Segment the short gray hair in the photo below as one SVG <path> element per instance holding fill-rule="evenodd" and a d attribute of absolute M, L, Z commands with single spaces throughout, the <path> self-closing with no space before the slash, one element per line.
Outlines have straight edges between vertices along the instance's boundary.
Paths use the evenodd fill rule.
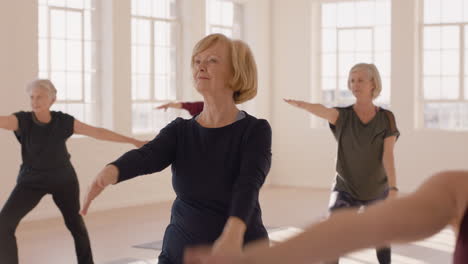
<path fill-rule="evenodd" d="M 382 85 L 381 78 L 379 72 L 377 68 L 374 64 L 370 63 L 371 64 L 365 63 L 359 63 L 355 65 L 354 65 L 349 72 L 348 79 L 348 89 L 352 90 L 351 89 L 350 84 L 350 80 L 349 80 L 351 73 L 358 71 L 365 71 L 370 81 L 372 81 L 374 85 L 374 90 L 372 94 L 373 99 L 377 98 L 380 94 L 382 90 Z"/>
<path fill-rule="evenodd" d="M 55 87 L 52 82 L 48 79 L 37 79 L 35 80 L 34 80 L 28 84 L 26 89 L 28 93 L 31 93 L 33 88 L 39 87 L 44 89 L 47 90 L 48 94 L 49 94 L 50 98 L 55 99 L 56 97 L 57 91 Z"/>

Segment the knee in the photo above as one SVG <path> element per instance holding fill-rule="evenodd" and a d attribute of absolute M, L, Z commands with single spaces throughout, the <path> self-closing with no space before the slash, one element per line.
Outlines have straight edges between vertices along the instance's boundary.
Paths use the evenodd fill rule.
<path fill-rule="evenodd" d="M 84 222 L 82 217 L 78 214 L 75 215 L 66 217 L 64 220 L 65 220 L 65 224 L 70 231 L 75 231 L 86 230 Z"/>

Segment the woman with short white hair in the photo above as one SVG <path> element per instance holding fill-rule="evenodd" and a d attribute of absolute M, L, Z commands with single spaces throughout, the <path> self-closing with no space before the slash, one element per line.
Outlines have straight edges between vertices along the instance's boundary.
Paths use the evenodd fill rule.
<path fill-rule="evenodd" d="M 32 111 L 21 111 L 8 116 L 0 116 L 0 128 L 13 131 L 21 146 L 22 161 L 16 185 L 0 212 L 0 262 L 4 264 L 18 264 L 18 252 L 15 234 L 18 225 L 22 218 L 34 208 L 45 195 L 50 194 L 63 216 L 66 225 L 74 239 L 77 258 L 79 264 L 92 264 L 93 260 L 89 237 L 83 220 L 80 214 L 79 189 L 78 180 L 74 169 L 70 161 L 70 157 L 66 145 L 66 140 L 73 134 L 79 134 L 89 136 L 97 139 L 132 144 L 140 148 L 145 142 L 124 136 L 102 128 L 94 127 L 79 121 L 72 116 L 65 113 L 49 110 L 56 99 L 57 91 L 52 82 L 46 79 L 39 79 L 31 82 L 27 87 L 27 91 L 30 96 L 30 100 Z"/>

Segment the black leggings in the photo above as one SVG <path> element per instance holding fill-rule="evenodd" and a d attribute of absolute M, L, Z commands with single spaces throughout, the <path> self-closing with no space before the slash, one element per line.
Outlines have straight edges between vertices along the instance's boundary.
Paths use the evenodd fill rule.
<path fill-rule="evenodd" d="M 79 212 L 80 208 L 79 195 L 79 184 L 74 170 L 71 166 L 65 168 L 43 171 L 22 168 L 18 177 L 17 184 L 0 212 L 0 259 L 3 264 L 18 264 L 18 253 L 15 232 L 18 225 L 22 218 L 32 210 L 46 194 L 51 194 L 55 203 L 61 212 L 67 227 L 73 236 L 77 258 L 79 264 L 93 264 L 93 261 L 89 237 L 83 220 Z"/>
<path fill-rule="evenodd" d="M 360 200 L 356 199 L 346 192 L 338 191 L 334 191 L 331 196 L 330 200 L 329 211 L 332 213 L 338 210 L 345 208 L 358 208 L 367 206 L 372 204 L 386 199 L 388 195 L 388 189 L 380 196 L 375 199 L 371 200 Z M 380 264 L 391 264 L 391 247 L 384 247 L 376 249 L 377 258 Z M 329 262 L 327 264 L 338 263 L 338 260 L 333 262 Z"/>

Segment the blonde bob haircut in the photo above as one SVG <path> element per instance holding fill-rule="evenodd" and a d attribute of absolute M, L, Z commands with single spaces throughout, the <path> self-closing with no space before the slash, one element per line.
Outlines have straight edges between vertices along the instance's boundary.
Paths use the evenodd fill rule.
<path fill-rule="evenodd" d="M 234 103 L 239 104 L 245 102 L 255 97 L 257 93 L 257 70 L 254 57 L 248 45 L 244 42 L 240 40 L 232 40 L 221 34 L 212 34 L 205 37 L 198 42 L 193 49 L 191 63 L 192 70 L 194 70 L 194 62 L 195 56 L 209 48 L 217 43 L 222 43 L 228 46 L 230 57 L 232 73 L 232 78 L 229 82 L 230 89 L 234 92 L 233 97 Z"/>
<path fill-rule="evenodd" d="M 377 68 L 374 64 L 363 63 L 359 63 L 355 65 L 354 65 L 351 69 L 348 76 L 348 89 L 351 90 L 350 79 L 351 73 L 358 71 L 362 71 L 366 72 L 369 80 L 373 82 L 374 88 L 372 95 L 373 99 L 377 98 L 380 95 L 382 88 L 381 78 L 379 72 Z"/>
<path fill-rule="evenodd" d="M 38 87 L 39 88 L 45 89 L 48 93 L 48 94 L 51 99 L 56 99 L 57 90 L 56 89 L 52 82 L 48 79 L 37 79 L 32 81 L 27 85 L 26 90 L 29 94 L 30 94 L 34 88 Z"/>

